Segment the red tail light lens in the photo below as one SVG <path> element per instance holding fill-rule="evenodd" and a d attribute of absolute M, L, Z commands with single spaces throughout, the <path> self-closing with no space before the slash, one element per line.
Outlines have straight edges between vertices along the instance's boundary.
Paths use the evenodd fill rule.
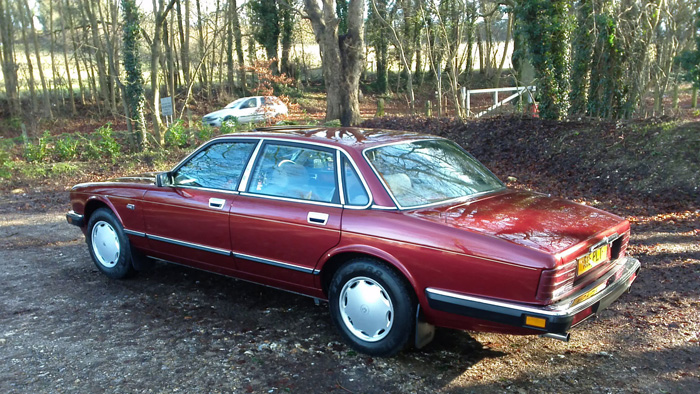
<path fill-rule="evenodd" d="M 566 264 L 550 270 L 543 270 L 541 276 L 539 286 L 537 293 L 537 299 L 546 302 L 553 302 L 563 297 L 572 290 L 576 274 L 576 262 L 575 260 Z"/>

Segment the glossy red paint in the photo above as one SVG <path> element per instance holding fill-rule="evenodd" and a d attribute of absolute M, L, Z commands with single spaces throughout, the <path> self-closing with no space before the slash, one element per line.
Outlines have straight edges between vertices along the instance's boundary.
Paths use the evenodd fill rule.
<path fill-rule="evenodd" d="M 505 189 L 472 198 L 406 210 L 398 209 L 390 195 L 363 156 L 364 149 L 388 144 L 437 137 L 406 132 L 334 128 L 306 128 L 245 133 L 219 137 L 213 142 L 242 139 L 257 141 L 285 140 L 333 149 L 352 161 L 365 182 L 372 203 L 362 207 L 275 198 L 247 193 L 246 184 L 229 191 L 169 185 L 157 186 L 153 173 L 115 179 L 106 182 L 76 185 L 71 192 L 71 207 L 75 214 L 84 216 L 83 229 L 95 207 L 106 206 L 117 215 L 133 246 L 149 256 L 192 266 L 323 299 L 333 270 L 348 256 L 371 256 L 393 267 L 410 284 L 425 320 L 435 325 L 453 328 L 525 334 L 543 333 L 520 324 L 517 316 L 499 320 L 491 316 L 513 307 L 549 313 L 549 301 L 537 297 L 543 270 L 557 270 L 584 254 L 595 244 L 617 235 L 618 260 L 603 264 L 574 281 L 570 293 L 582 292 L 612 270 L 621 269 L 629 236 L 629 223 L 620 217 L 597 209 L 535 193 Z M 432 301 L 427 293 L 431 289 L 448 292 L 454 300 L 454 308 Z M 590 305 L 572 317 L 574 324 L 596 311 Z M 455 308 L 483 309 L 483 314 L 454 312 Z M 311 221 L 310 217 L 328 217 L 324 223 Z M 551 332 L 568 330 L 571 322 L 564 328 L 553 328 Z M 473 299 L 479 300 L 483 306 L 473 307 Z M 604 284 L 612 289 L 617 282 Z"/>

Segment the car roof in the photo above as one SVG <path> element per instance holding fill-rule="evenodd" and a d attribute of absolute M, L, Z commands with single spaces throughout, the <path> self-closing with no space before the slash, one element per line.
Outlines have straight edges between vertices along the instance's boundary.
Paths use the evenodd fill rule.
<path fill-rule="evenodd" d="M 440 139 L 438 136 L 407 131 L 403 131 L 354 127 L 303 126 L 279 126 L 261 127 L 251 131 L 247 131 L 224 135 L 220 137 L 246 138 L 247 137 L 288 139 L 293 141 L 308 142 L 312 141 L 361 150 L 371 147 L 401 142 L 429 139 Z"/>

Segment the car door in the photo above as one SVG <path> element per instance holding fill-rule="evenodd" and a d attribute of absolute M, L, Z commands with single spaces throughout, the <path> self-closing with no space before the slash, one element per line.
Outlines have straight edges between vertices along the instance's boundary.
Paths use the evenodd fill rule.
<path fill-rule="evenodd" d="M 229 211 L 238 193 L 237 189 L 248 161 L 258 142 L 257 140 L 227 140 L 223 139 L 214 141 L 195 152 L 171 173 L 169 183 L 155 190 L 148 191 L 144 197 L 145 206 L 144 213 L 146 232 L 150 248 L 156 253 L 155 257 L 222 273 L 229 274 L 235 272 L 235 261 L 231 254 L 231 244 L 229 220 Z"/>
<path fill-rule="evenodd" d="M 245 278 L 266 284 L 295 291 L 313 287 L 316 264 L 327 251 L 339 242 L 342 211 L 339 194 L 335 151 L 324 147 L 276 141 L 268 141 L 263 144 L 249 173 L 249 178 L 238 188 L 241 192 L 231 207 L 231 240 L 239 269 Z"/>
<path fill-rule="evenodd" d="M 255 97 L 252 97 L 242 103 L 239 107 L 237 118 L 239 123 L 246 123 L 254 121 L 258 110 L 260 106 L 259 98 Z"/>

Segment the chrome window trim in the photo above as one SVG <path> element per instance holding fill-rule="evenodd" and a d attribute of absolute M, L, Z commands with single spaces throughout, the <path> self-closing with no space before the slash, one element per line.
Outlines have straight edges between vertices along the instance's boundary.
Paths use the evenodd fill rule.
<path fill-rule="evenodd" d="M 230 142 L 257 142 L 256 149 L 253 150 L 251 157 L 255 155 L 257 149 L 260 143 L 259 138 L 251 137 L 241 138 L 221 137 L 217 137 L 202 144 L 173 167 L 168 173 L 172 175 L 182 167 L 189 159 L 193 157 L 201 151 L 217 143 L 229 141 Z M 206 187 L 182 185 L 172 183 L 165 186 L 198 190 L 229 193 L 230 194 L 238 194 L 238 190 L 215 189 Z M 240 189 L 240 184 L 243 182 L 245 174 L 245 170 L 244 170 L 239 181 L 239 185 L 238 189 Z M 250 163 L 250 159 L 248 163 Z M 247 164 L 246 169 L 247 171 Z"/>
<path fill-rule="evenodd" d="M 193 186 L 175 185 L 168 185 L 172 187 L 185 188 L 232 194 L 289 201 L 294 202 L 299 202 L 316 205 L 336 207 L 357 210 L 362 210 L 370 208 L 387 209 L 397 209 L 394 207 L 383 207 L 373 206 L 374 199 L 372 191 L 369 187 L 364 175 L 346 149 L 341 146 L 315 141 L 306 141 L 294 139 L 270 137 L 248 136 L 242 137 L 220 136 L 204 143 L 188 155 L 172 168 L 169 172 L 174 173 L 191 158 L 202 150 L 215 143 L 227 141 L 238 142 L 243 141 L 258 142 L 250 157 L 239 183 L 238 189 L 234 191 Z M 358 206 L 343 204 L 344 197 L 344 192 L 341 187 L 339 191 L 341 204 L 337 204 L 279 197 L 257 194 L 246 192 L 252 171 L 254 165 L 260 152 L 261 148 L 266 141 L 277 141 L 305 145 L 324 147 L 342 153 L 355 170 L 368 196 L 369 200 L 367 204 L 363 206 Z M 372 148 L 395 144 L 405 143 L 405 141 L 400 141 L 378 146 Z M 379 177 L 371 164 L 365 157 L 365 159 L 383 184 L 383 180 Z M 433 140 L 431 139 L 416 139 L 410 141 Z M 338 176 L 343 176 L 338 169 Z M 336 154 L 336 161 L 341 162 L 338 159 Z M 393 195 L 389 193 L 390 196 L 393 200 Z M 394 199 L 394 201 L 400 209 L 400 207 Z M 338 184 L 342 187 L 342 182 Z"/>
<path fill-rule="evenodd" d="M 237 195 L 240 193 L 236 190 L 216 189 L 212 188 L 195 186 L 179 185 L 169 185 L 167 186 L 174 187 L 185 189 L 198 190 L 212 192 L 228 194 L 233 195 Z"/>
<path fill-rule="evenodd" d="M 249 142 L 254 142 L 260 138 L 255 136 L 240 138 L 232 138 L 229 136 L 219 136 L 205 142 L 199 146 L 193 151 L 179 162 L 167 172 L 174 172 L 177 170 L 186 162 L 192 157 L 208 146 L 212 144 L 227 140 L 232 142 L 249 140 Z"/>
<path fill-rule="evenodd" d="M 362 173 L 359 169 L 355 162 L 345 149 L 339 146 L 315 141 L 306 141 L 294 139 L 279 138 L 271 137 L 261 137 L 259 145 L 251 156 L 248 166 L 244 172 L 244 177 L 249 177 L 242 179 L 238 189 L 240 195 L 247 196 L 265 198 L 318 205 L 360 210 L 369 208 L 373 202 L 373 195 Z M 253 166 L 257 160 L 257 157 L 262 146 L 267 141 L 277 141 L 295 144 L 317 146 L 333 150 L 333 151 L 340 152 L 344 155 L 354 168 L 359 177 L 362 184 L 369 198 L 368 204 L 361 206 L 355 206 L 297 199 L 295 199 L 251 193 L 246 191 Z M 344 194 L 342 188 L 338 194 Z M 246 184 L 242 184 L 245 179 Z M 338 173 L 339 177 L 342 174 Z"/>
<path fill-rule="evenodd" d="M 389 146 L 424 141 L 449 141 L 456 144 L 460 149 L 465 150 L 453 141 L 443 138 L 438 137 L 436 138 L 427 138 L 411 139 L 403 141 L 396 141 L 367 148 L 362 151 L 362 155 L 374 173 L 381 183 L 385 190 L 399 210 L 407 210 L 420 209 L 439 205 L 448 204 L 462 200 L 466 201 L 485 195 L 501 191 L 507 188 L 505 185 L 498 189 L 477 193 L 467 196 L 461 196 L 442 201 L 419 205 L 406 207 L 401 205 L 390 190 L 388 186 L 373 164 L 367 156 L 367 152 L 376 149 Z M 485 167 L 490 172 L 493 174 L 489 169 Z"/>
<path fill-rule="evenodd" d="M 311 205 L 323 206 L 328 207 L 343 208 L 343 205 L 339 204 L 331 203 L 327 203 L 319 201 L 305 200 L 301 199 L 297 199 L 286 197 L 273 196 L 273 195 L 258 194 L 247 192 L 241 192 L 240 195 L 244 196 L 268 199 L 275 200 L 293 202 L 306 204 Z"/>
<path fill-rule="evenodd" d="M 260 138 L 253 152 L 250 157 L 242 176 L 241 180 L 239 183 L 238 192 L 242 193 L 246 190 L 252 170 L 252 168 L 257 159 L 259 152 L 264 142 L 264 139 Z"/>
<path fill-rule="evenodd" d="M 348 209 L 361 210 L 367 209 L 371 207 L 373 203 L 373 196 L 368 185 L 361 172 L 354 161 L 347 153 L 348 152 L 342 151 L 345 157 L 351 165 L 355 171 L 359 178 L 368 196 L 368 203 L 364 205 L 344 205 L 344 208 Z M 344 195 L 345 190 L 341 189 Z M 344 176 L 344 173 L 339 175 Z"/>
<path fill-rule="evenodd" d="M 340 151 L 336 149 L 335 151 L 336 155 L 336 175 L 339 194 L 340 198 L 340 202 L 341 206 L 345 206 L 345 193 L 343 179 L 343 175 L 341 163 L 341 155 Z"/>
<path fill-rule="evenodd" d="M 372 205 L 371 207 L 372 209 L 385 210 L 396 210 L 397 208 L 396 206 L 392 207 L 377 205 Z"/>

